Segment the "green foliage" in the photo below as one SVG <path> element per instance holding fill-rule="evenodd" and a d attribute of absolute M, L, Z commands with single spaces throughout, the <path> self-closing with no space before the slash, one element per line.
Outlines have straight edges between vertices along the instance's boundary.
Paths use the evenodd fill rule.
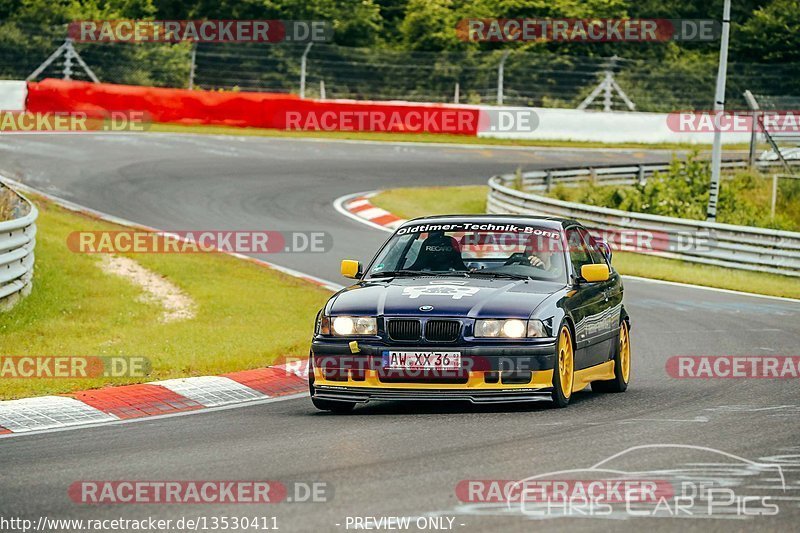
<path fill-rule="evenodd" d="M 695 151 L 684 160 L 673 159 L 668 170 L 654 175 L 642 185 L 626 186 L 593 186 L 588 184 L 576 187 L 555 186 L 550 195 L 558 199 L 623 210 L 665 216 L 701 220 L 705 218 L 709 192 L 710 166 L 708 160 L 701 160 Z M 757 173 L 743 171 L 725 176 L 721 184 L 717 221 L 726 223 L 796 231 L 800 228 L 800 180 L 782 180 L 778 196 L 776 215 L 773 219 L 770 213 L 772 180 Z"/>
<path fill-rule="evenodd" d="M 460 84 L 462 100 L 473 104 L 495 100 L 497 64 L 504 51 L 511 51 L 506 64 L 505 100 L 512 105 L 575 107 L 601 79 L 605 57 L 620 56 L 615 78 L 641 111 L 711 108 L 719 42 L 587 43 L 551 42 L 503 43 L 464 42 L 456 33 L 457 22 L 470 18 L 520 18 L 524 17 L 720 19 L 722 1 L 676 0 L 407 0 L 77 0 L 0 0 L 0 78 L 26 77 L 64 40 L 66 23 L 78 19 L 252 19 L 327 20 L 333 26 L 335 46 L 316 46 L 310 55 L 309 85 L 324 79 L 330 96 L 385 99 L 451 100 L 456 81 Z M 743 108 L 742 92 L 747 88 L 757 94 L 796 94 L 800 89 L 800 78 L 796 75 L 800 54 L 800 0 L 742 0 L 734 3 L 727 97 L 730 107 Z M 209 89 L 238 85 L 244 90 L 296 90 L 301 44 L 208 46 L 198 57 L 197 86 Z M 144 45 L 81 44 L 78 49 L 103 82 L 186 87 L 189 69 L 189 52 L 185 43 L 178 45 L 148 43 Z M 58 64 L 43 75 L 61 76 Z"/>

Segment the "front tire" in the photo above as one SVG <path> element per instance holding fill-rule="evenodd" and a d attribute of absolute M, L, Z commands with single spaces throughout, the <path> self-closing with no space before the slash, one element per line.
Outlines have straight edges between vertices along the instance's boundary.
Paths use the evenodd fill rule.
<path fill-rule="evenodd" d="M 556 351 L 556 360 L 554 365 L 553 378 L 553 389 L 552 396 L 553 406 L 557 408 L 565 408 L 569 403 L 572 395 L 574 383 L 574 344 L 570 328 L 566 323 L 562 323 L 559 333 Z"/>
<path fill-rule="evenodd" d="M 611 380 L 591 382 L 592 390 L 595 392 L 618 393 L 623 392 L 627 389 L 630 379 L 631 365 L 631 354 L 629 328 L 627 322 L 623 319 L 620 324 L 620 332 L 614 359 L 614 371 L 615 377 Z"/>

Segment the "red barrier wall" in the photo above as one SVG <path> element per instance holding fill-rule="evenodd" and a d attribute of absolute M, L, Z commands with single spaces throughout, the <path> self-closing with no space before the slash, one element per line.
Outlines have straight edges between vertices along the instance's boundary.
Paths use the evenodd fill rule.
<path fill-rule="evenodd" d="M 304 100 L 294 95 L 265 93 L 194 91 L 189 90 L 105 84 L 48 79 L 41 82 L 29 82 L 26 109 L 31 112 L 84 112 L 92 116 L 101 116 L 111 111 L 145 111 L 152 121 L 185 124 L 209 124 L 233 126 L 300 130 L 418 132 L 477 135 L 480 110 L 455 106 L 335 100 Z"/>

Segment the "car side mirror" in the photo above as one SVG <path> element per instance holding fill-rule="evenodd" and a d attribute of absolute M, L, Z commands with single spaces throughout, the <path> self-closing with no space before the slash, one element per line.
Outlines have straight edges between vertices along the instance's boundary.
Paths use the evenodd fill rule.
<path fill-rule="evenodd" d="M 595 242 L 595 244 L 598 249 L 605 257 L 610 264 L 612 257 L 612 252 L 611 248 L 607 242 L 603 240 L 597 239 Z"/>
<path fill-rule="evenodd" d="M 610 274 L 608 265 L 604 264 L 588 264 L 581 267 L 581 277 L 588 282 L 597 282 L 609 280 Z"/>
<path fill-rule="evenodd" d="M 344 277 L 353 279 L 357 279 L 361 277 L 362 273 L 362 266 L 360 262 L 355 260 L 342 260 L 340 268 L 341 274 Z"/>

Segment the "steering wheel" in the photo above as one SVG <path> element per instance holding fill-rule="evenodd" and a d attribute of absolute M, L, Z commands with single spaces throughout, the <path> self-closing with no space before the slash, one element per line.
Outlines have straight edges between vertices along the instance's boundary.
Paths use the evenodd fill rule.
<path fill-rule="evenodd" d="M 521 252 L 516 252 L 518 253 L 514 253 L 505 261 L 504 266 L 515 265 L 521 265 L 530 266 L 530 262 L 527 255 Z"/>

